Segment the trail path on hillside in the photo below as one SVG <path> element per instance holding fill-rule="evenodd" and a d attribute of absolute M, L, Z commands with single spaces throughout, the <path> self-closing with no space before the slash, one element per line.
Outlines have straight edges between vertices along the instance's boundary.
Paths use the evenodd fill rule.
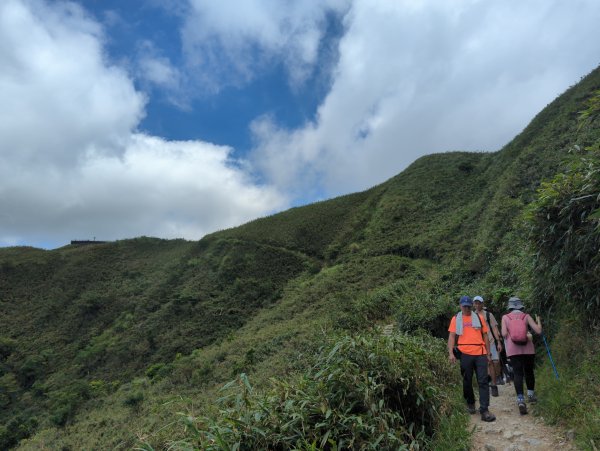
<path fill-rule="evenodd" d="M 513 383 L 499 386 L 499 397 L 490 397 L 490 410 L 496 417 L 496 421 L 489 423 L 481 421 L 479 413 L 471 416 L 471 428 L 474 432 L 472 446 L 470 451 L 553 451 L 557 450 L 566 451 L 572 451 L 577 449 L 571 440 L 567 439 L 567 433 L 563 431 L 544 424 L 543 419 L 532 414 L 532 406 L 528 404 L 529 413 L 525 415 L 519 414 L 516 402 L 516 396 Z M 395 324 L 389 324 L 382 327 L 382 334 L 390 336 L 395 328 Z"/>
<path fill-rule="evenodd" d="M 514 388 L 513 384 L 499 385 L 499 397 L 490 397 L 490 410 L 496 417 L 496 421 L 489 423 L 481 421 L 479 413 L 471 416 L 471 424 L 474 429 L 473 440 L 471 451 L 552 451 L 557 450 L 568 451 L 577 449 L 565 436 L 565 431 L 555 429 L 543 423 L 543 419 L 532 414 L 532 407 L 528 404 L 529 413 L 525 415 L 520 415 L 517 408 Z"/>

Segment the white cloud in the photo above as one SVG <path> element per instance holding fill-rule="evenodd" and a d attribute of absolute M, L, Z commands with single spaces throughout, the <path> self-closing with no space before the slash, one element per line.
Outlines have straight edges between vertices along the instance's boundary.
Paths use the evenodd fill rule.
<path fill-rule="evenodd" d="M 74 164 L 86 148 L 91 147 L 108 151 L 129 134 L 143 116 L 144 97 L 135 91 L 126 73 L 116 67 L 105 64 L 101 48 L 102 34 L 96 23 L 88 19 L 77 5 L 58 2 L 52 9 L 45 2 L 6 0 L 0 4 L 0 87 L 2 101 L 0 105 L 0 136 L 2 148 L 0 158 L 30 164 Z"/>
<path fill-rule="evenodd" d="M 177 69 L 173 67 L 167 58 L 161 57 L 154 57 L 146 55 L 139 60 L 140 71 L 145 79 L 157 85 L 170 89 L 176 88 L 179 83 L 179 73 Z"/>
<path fill-rule="evenodd" d="M 317 62 L 320 42 L 325 33 L 327 14 L 339 14 L 347 9 L 351 0 L 308 0 L 296 2 L 283 2 L 276 0 L 242 0 L 233 2 L 217 2 L 209 0 L 189 0 L 190 7 L 182 33 L 183 42 L 188 61 L 200 80 L 205 91 L 217 92 L 223 85 L 242 84 L 251 80 L 268 65 L 284 64 L 288 71 L 291 86 L 302 84 L 312 73 Z"/>
<path fill-rule="evenodd" d="M 167 56 L 164 56 L 160 50 L 158 50 L 152 42 L 148 40 L 142 40 L 137 45 L 138 49 L 135 61 L 135 71 L 137 79 L 145 84 L 147 88 L 157 87 L 166 93 L 169 101 L 175 105 L 183 109 L 189 109 L 189 102 L 186 97 L 183 87 L 184 77 L 179 68 L 175 67 Z"/>
<path fill-rule="evenodd" d="M 406 0 L 314 0 L 298 2 L 259 0 L 228 2 L 190 0 L 182 35 L 187 67 L 174 66 L 177 56 L 165 54 L 148 43 L 128 61 L 138 81 L 150 83 L 180 101 L 190 82 L 201 82 L 203 91 L 216 92 L 225 85 L 243 84 L 278 64 L 287 68 L 290 86 L 303 85 L 321 64 L 332 69 L 332 83 L 313 120 L 296 129 L 285 129 L 274 116 L 260 116 L 251 125 L 257 144 L 249 159 L 269 185 L 257 185 L 249 175 L 247 163 L 234 159 L 232 148 L 195 141 L 177 142 L 138 133 L 137 128 L 144 115 L 147 98 L 135 88 L 131 74 L 105 57 L 103 28 L 74 3 L 40 0 L 3 0 L 0 7 L 0 245 L 25 242 L 61 244 L 73 238 L 111 239 L 143 235 L 195 238 L 218 228 L 228 227 L 284 207 L 283 192 L 307 199 L 316 194 L 326 196 L 360 190 L 396 174 L 422 154 L 451 150 L 496 150 L 511 139 L 541 108 L 600 62 L 600 40 L 594 39 L 600 19 L 600 3 L 595 0 L 468 1 Z M 343 17 L 344 34 L 339 42 L 326 33 L 330 14 Z M 336 52 L 323 52 L 323 45 L 340 45 Z M 180 15 L 182 2 L 168 2 Z"/>
<path fill-rule="evenodd" d="M 18 230 L 32 235 L 43 229 L 44 235 L 63 240 L 89 238 L 94 235 L 104 239 L 112 239 L 145 235 L 175 238 L 198 239 L 208 232 L 236 225 L 282 205 L 282 197 L 274 190 L 257 187 L 240 171 L 233 166 L 229 155 L 231 149 L 196 141 L 176 142 L 134 133 L 121 156 L 98 156 L 88 159 L 79 167 L 68 172 L 55 171 L 42 173 L 31 170 L 22 172 L 17 177 L 3 172 L 3 215 L 11 225 L 0 237 L 4 241 Z"/>
<path fill-rule="evenodd" d="M 467 2 L 355 0 L 345 19 L 346 32 L 340 43 L 339 57 L 331 90 L 320 106 L 315 120 L 296 130 L 281 129 L 273 118 L 258 118 L 252 126 L 258 143 L 252 162 L 276 185 L 300 194 L 307 189 L 323 190 L 330 195 L 363 189 L 396 174 L 421 155 L 450 150 L 497 150 L 512 138 L 550 101 L 600 62 L 600 40 L 594 38 L 600 18 L 600 3 L 594 0 L 570 2 L 540 0 L 525 2 L 515 0 L 500 2 L 473 0 Z"/>
<path fill-rule="evenodd" d="M 207 232 L 235 225 L 282 207 L 284 199 L 273 189 L 257 185 L 232 157 L 230 148 L 196 141 L 170 141 L 134 132 L 144 113 L 145 97 L 136 91 L 128 74 L 105 60 L 102 48 L 102 29 L 74 4 L 37 1 L 4 0 L 0 5 L 0 158 L 0 245 L 24 243 L 51 246 L 64 244 L 71 239 L 114 239 L 144 235 L 198 239 Z M 154 71 L 155 80 L 165 82 L 170 78 L 166 64 Z"/>

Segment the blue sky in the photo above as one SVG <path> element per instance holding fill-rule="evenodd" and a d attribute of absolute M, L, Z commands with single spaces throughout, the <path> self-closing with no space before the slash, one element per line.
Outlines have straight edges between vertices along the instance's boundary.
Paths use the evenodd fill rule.
<path fill-rule="evenodd" d="M 187 85 L 178 92 L 164 89 L 138 75 L 137 88 L 150 94 L 145 117 L 139 125 L 140 130 L 169 139 L 200 139 L 217 144 L 232 146 L 236 154 L 244 154 L 252 148 L 251 133 L 248 126 L 255 118 L 264 114 L 271 114 L 277 117 L 278 122 L 288 127 L 298 127 L 313 118 L 319 103 L 325 95 L 330 74 L 320 72 L 321 64 L 317 61 L 307 79 L 300 85 L 291 87 L 284 63 L 274 60 L 271 64 L 261 68 L 260 74 L 242 83 L 234 80 L 223 80 L 223 85 L 217 87 L 218 92 L 203 91 L 202 86 L 193 86 L 194 80 L 186 81 Z M 106 50 L 113 61 L 135 59 L 129 64 L 136 64 L 135 58 L 151 57 L 161 59 L 178 71 L 183 71 L 186 61 L 182 46 L 181 28 L 190 9 L 180 2 L 179 10 L 161 2 L 132 2 L 97 0 L 89 0 L 80 3 L 105 26 L 107 35 Z M 323 25 L 322 45 L 328 45 L 340 35 L 342 15 L 331 14 Z M 253 49 L 257 54 L 261 49 Z"/>
<path fill-rule="evenodd" d="M 140 235 L 197 240 L 205 234 L 294 206 L 368 188 L 397 174 L 421 155 L 454 150 L 496 151 L 516 135 L 548 103 L 600 64 L 600 2 L 593 0 L 506 0 L 501 2 L 485 0 L 306 0 L 300 1 L 262 0 L 149 0 L 143 1 L 91 0 L 5 0 L 0 3 L 0 187 L 0 246 L 22 245 L 55 248 L 75 239 L 124 239 Z"/>

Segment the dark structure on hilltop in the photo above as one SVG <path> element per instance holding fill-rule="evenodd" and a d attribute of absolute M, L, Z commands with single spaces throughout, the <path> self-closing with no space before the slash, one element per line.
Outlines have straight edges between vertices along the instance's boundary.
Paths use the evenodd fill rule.
<path fill-rule="evenodd" d="M 98 244 L 107 243 L 107 241 L 86 240 L 71 240 L 70 244 L 73 245 L 83 245 Z"/>

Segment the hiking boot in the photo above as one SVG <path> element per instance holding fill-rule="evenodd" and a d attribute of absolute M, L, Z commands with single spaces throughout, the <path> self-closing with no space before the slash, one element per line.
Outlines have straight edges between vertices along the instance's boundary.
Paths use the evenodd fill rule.
<path fill-rule="evenodd" d="M 528 395 L 528 402 L 531 403 L 535 403 L 537 402 L 537 398 L 535 394 L 531 394 L 533 395 Z"/>
<path fill-rule="evenodd" d="M 499 396 L 498 387 L 495 385 L 491 385 L 493 386 L 490 386 L 491 391 L 491 395 L 494 397 L 498 397 Z"/>
<path fill-rule="evenodd" d="M 505 383 L 504 379 L 502 378 L 498 378 L 497 381 L 497 385 L 504 385 Z"/>
<path fill-rule="evenodd" d="M 483 412 L 481 412 L 481 420 L 487 422 L 492 422 L 496 420 L 496 419 L 495 415 L 492 414 L 487 410 Z"/>
<path fill-rule="evenodd" d="M 522 415 L 528 414 L 526 405 L 524 401 L 520 401 L 519 403 L 518 401 L 518 405 L 519 413 Z"/>
<path fill-rule="evenodd" d="M 477 408 L 476 410 L 475 404 L 467 404 L 467 409 L 470 414 L 473 414 L 477 413 Z"/>

